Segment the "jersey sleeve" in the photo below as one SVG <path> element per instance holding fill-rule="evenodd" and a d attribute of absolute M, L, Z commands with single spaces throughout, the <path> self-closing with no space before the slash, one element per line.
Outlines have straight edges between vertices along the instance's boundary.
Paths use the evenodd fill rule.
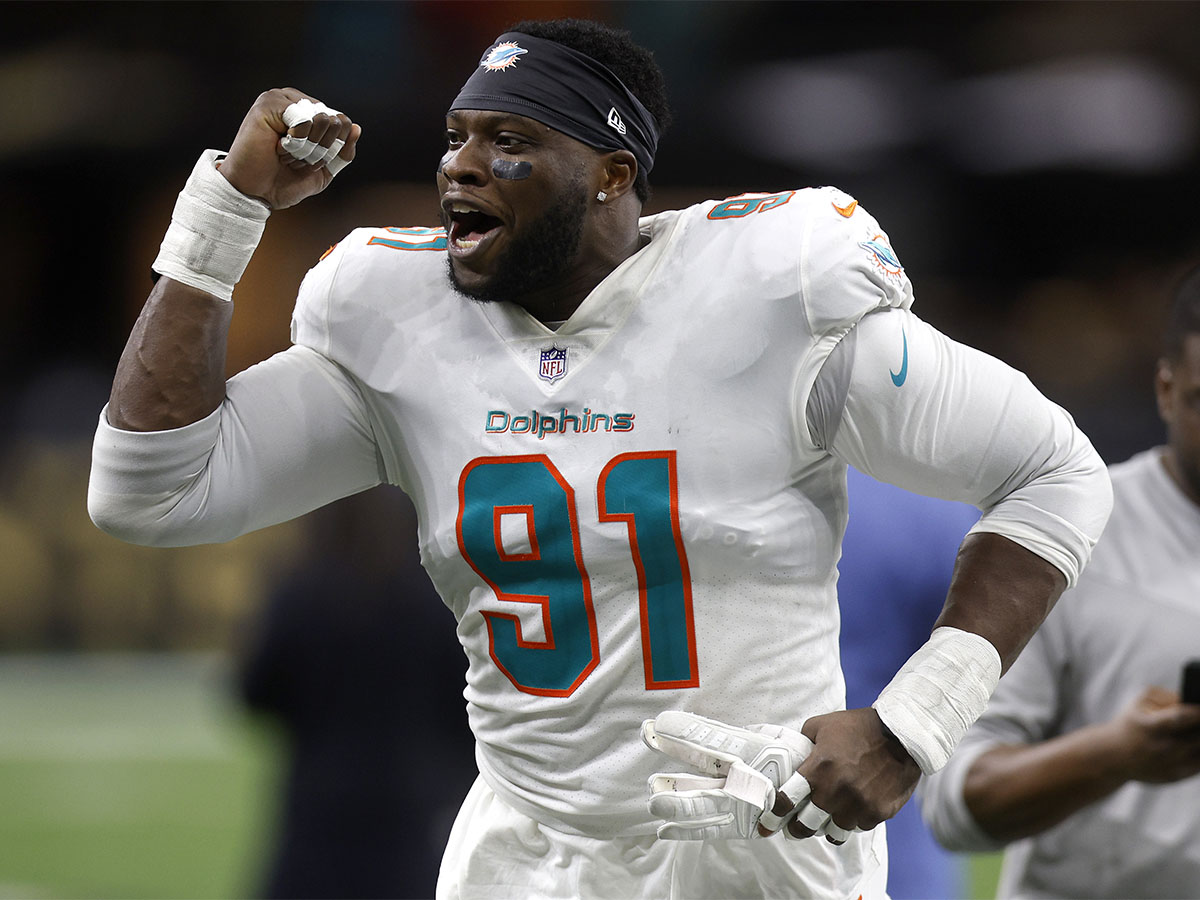
<path fill-rule="evenodd" d="M 228 381 L 226 398 L 210 416 L 182 428 L 156 432 L 130 432 L 111 427 L 103 410 L 95 435 L 88 498 L 89 513 L 100 528 L 124 541 L 155 546 L 175 546 L 226 541 L 253 530 L 284 521 L 382 482 L 383 475 L 370 420 L 356 386 L 338 366 L 308 347 L 295 346 L 237 375 Z"/>
<path fill-rule="evenodd" d="M 873 310 L 892 308 L 909 308 L 913 302 L 912 285 L 887 235 L 874 217 L 847 194 L 834 188 L 815 189 L 807 199 L 811 209 L 804 220 L 797 274 L 800 294 L 811 333 L 816 336 L 839 338 L 865 314 Z"/>
<path fill-rule="evenodd" d="M 1004 844 L 987 835 L 973 817 L 964 799 L 964 784 L 971 767 L 982 754 L 997 746 L 1038 743 L 1056 735 L 1062 712 L 1062 689 L 1067 673 L 1064 621 L 1061 604 L 1052 612 L 999 683 L 984 714 L 969 729 L 948 763 L 941 771 L 921 779 L 918 797 L 923 817 L 938 841 L 950 850 L 962 852 L 998 851 Z"/>
<path fill-rule="evenodd" d="M 291 321 L 291 341 L 295 344 L 309 347 L 326 356 L 332 356 L 331 307 L 334 283 L 349 247 L 355 244 L 360 228 L 331 247 L 305 275 L 298 291 Z"/>
<path fill-rule="evenodd" d="M 794 242 L 789 248 L 777 248 L 794 260 L 794 283 L 804 319 L 804 327 L 812 342 L 797 371 L 795 410 L 802 411 L 807 407 L 814 380 L 832 351 L 863 316 L 878 310 L 910 308 L 914 300 L 912 285 L 888 237 L 875 218 L 851 196 L 833 187 L 802 191 L 803 201 L 797 203 L 796 226 L 786 238 Z M 804 431 L 801 427 L 796 434 L 803 441 Z"/>
<path fill-rule="evenodd" d="M 840 378 L 845 384 L 813 392 L 824 409 L 808 416 L 810 429 L 819 424 L 825 433 L 812 435 L 814 443 L 873 477 L 921 494 L 970 503 L 985 512 L 971 532 L 993 532 L 1007 537 L 1057 566 L 1072 586 L 1087 562 L 1112 508 L 1112 489 L 1102 460 L 1068 414 L 1039 393 L 1024 375 L 986 354 L 951 340 L 905 309 L 868 315 L 856 326 L 854 340 L 826 364 L 821 377 Z M 854 353 L 851 362 L 839 357 L 844 351 Z"/>

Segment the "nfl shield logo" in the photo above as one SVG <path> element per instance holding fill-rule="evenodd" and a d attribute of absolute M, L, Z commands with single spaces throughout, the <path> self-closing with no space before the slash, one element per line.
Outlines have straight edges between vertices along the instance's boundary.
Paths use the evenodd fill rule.
<path fill-rule="evenodd" d="M 539 377 L 551 383 L 566 375 L 567 367 L 567 348 L 552 347 L 540 351 L 540 358 Z"/>

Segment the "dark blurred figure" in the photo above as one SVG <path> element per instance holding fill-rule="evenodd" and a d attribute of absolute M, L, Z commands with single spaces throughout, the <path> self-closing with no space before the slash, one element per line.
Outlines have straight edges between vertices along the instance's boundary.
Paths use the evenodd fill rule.
<path fill-rule="evenodd" d="M 291 755 L 275 852 L 262 893 L 269 898 L 382 898 L 433 897 L 441 854 L 452 820 L 476 773 L 462 690 L 466 663 L 452 629 L 446 628 L 450 615 L 419 566 L 414 538 L 415 517 L 407 499 L 397 490 L 379 487 L 311 514 L 312 549 L 307 562 L 273 592 L 251 636 L 241 674 L 241 692 L 250 707 L 277 716 L 285 729 Z"/>
<path fill-rule="evenodd" d="M 849 520 L 842 547 L 838 586 L 842 619 L 840 648 L 849 709 L 870 705 L 912 652 L 923 644 L 945 601 L 959 544 L 981 513 L 972 506 L 914 494 L 848 468 Z M 909 802 L 886 824 L 889 862 L 887 889 L 892 900 L 924 900 L 967 896 L 964 861 L 940 847 L 921 818 L 917 804 Z"/>

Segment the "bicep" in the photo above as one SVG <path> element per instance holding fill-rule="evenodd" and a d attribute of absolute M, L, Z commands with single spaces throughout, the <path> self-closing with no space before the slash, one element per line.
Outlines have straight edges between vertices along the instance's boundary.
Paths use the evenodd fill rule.
<path fill-rule="evenodd" d="M 175 431 L 140 433 L 118 431 L 101 422 L 94 449 L 88 508 L 99 526 L 125 540 L 162 546 L 217 542 L 298 516 L 327 503 L 380 483 L 381 466 L 364 402 L 350 378 L 334 363 L 306 347 L 296 346 L 231 378 L 223 404 L 205 420 Z"/>
<path fill-rule="evenodd" d="M 986 506 L 1021 467 L 1031 452 L 1030 438 L 1055 428 L 1053 411 L 1022 375 L 994 358 L 949 339 L 910 312 L 897 310 L 868 315 L 854 328 L 855 356 L 845 378 L 844 405 L 830 448 L 834 454 L 876 478 L 921 494 Z"/>
<path fill-rule="evenodd" d="M 230 502 L 235 491 L 257 498 L 247 507 L 249 530 L 284 521 L 382 482 L 382 468 L 370 421 L 360 393 L 348 375 L 329 359 L 305 347 L 296 346 L 234 377 L 228 384 L 225 414 L 217 447 L 222 470 L 231 476 L 230 489 L 220 492 Z"/>
<path fill-rule="evenodd" d="M 921 494 L 969 503 L 986 511 L 975 531 L 990 531 L 1008 537 L 1057 566 L 1073 584 L 1100 533 L 1111 505 L 1111 492 L 1102 461 L 1066 412 L 1042 396 L 1025 376 L 995 358 L 951 340 L 906 310 L 890 310 L 867 315 L 855 326 L 850 365 L 838 365 L 837 349 L 826 368 L 841 373 L 842 386 L 834 392 L 845 399 L 838 416 L 825 415 L 837 428 L 824 437 L 829 452 L 874 477 Z"/>

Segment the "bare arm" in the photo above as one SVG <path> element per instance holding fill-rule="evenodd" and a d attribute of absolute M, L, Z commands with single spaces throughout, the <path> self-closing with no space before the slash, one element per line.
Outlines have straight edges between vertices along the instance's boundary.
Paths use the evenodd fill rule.
<path fill-rule="evenodd" d="M 1016 543 L 995 533 L 969 534 L 960 548 L 946 602 L 934 627 L 949 626 L 981 635 L 995 647 L 1001 658 L 1002 672 L 1007 671 L 1066 588 L 1066 579 L 1058 568 Z"/>
<path fill-rule="evenodd" d="M 964 799 L 973 818 L 986 833 L 997 840 L 1010 841 L 1043 832 L 1083 808 L 1107 796 L 1131 780 L 1164 784 L 1200 773 L 1200 706 L 1180 703 L 1177 695 L 1160 687 L 1150 687 L 1114 719 L 1030 745 L 1002 745 L 982 753 L 969 768 L 964 784 Z"/>
<path fill-rule="evenodd" d="M 157 431 L 181 427 L 204 418 L 219 406 L 225 395 L 225 349 L 233 305 L 205 291 L 164 276 L 156 283 L 135 325 L 118 364 L 108 407 L 108 420 L 114 427 L 136 431 Z M 312 121 L 287 129 L 282 112 L 292 103 L 308 96 L 289 87 L 262 93 L 248 112 L 219 171 L 238 193 L 261 200 L 272 210 L 293 205 L 327 187 L 334 176 L 324 167 L 297 162 L 279 144 L 280 136 L 290 133 L 330 147 L 336 138 L 346 141 L 339 157 L 347 161 L 353 159 L 361 129 L 342 114 L 334 117 L 319 113 Z"/>
<path fill-rule="evenodd" d="M 1066 587 L 1065 577 L 1055 566 L 1001 535 L 983 533 L 968 535 L 960 549 L 947 601 L 935 626 L 949 626 L 982 635 L 998 649 L 1005 670 L 1013 662 Z M 813 752 L 798 769 L 821 792 L 813 797 L 827 811 L 842 807 L 834 821 L 845 827 L 869 827 L 896 814 L 913 792 L 921 773 L 917 763 L 885 727 L 873 707 L 829 714 L 808 719 L 802 732 L 815 742 Z M 795 836 L 806 837 L 813 832 L 794 821 L 788 826 Z M 867 788 L 856 781 L 863 772 L 871 772 L 872 782 Z M 776 814 L 787 813 L 790 803 L 777 803 Z"/>
<path fill-rule="evenodd" d="M 158 431 L 180 427 L 202 419 L 216 409 L 225 397 L 225 371 L 226 341 L 233 310 L 232 304 L 192 287 L 163 276 L 154 286 L 133 328 L 117 368 L 109 401 L 107 417 L 113 427 L 133 431 Z"/>
<path fill-rule="evenodd" d="M 333 176 L 327 168 L 335 152 L 344 164 L 353 157 L 359 130 L 343 114 L 320 113 L 287 129 L 282 112 L 306 95 L 285 88 L 261 94 L 245 118 L 228 156 L 210 150 L 202 155 L 179 199 L 154 269 L 162 274 L 136 323 L 120 361 L 106 411 L 96 426 L 87 509 L 98 527 L 126 541 L 159 547 L 221 541 L 303 514 L 327 502 L 373 486 L 385 477 L 367 410 L 353 382 L 336 363 L 306 347 L 296 346 L 225 381 L 225 343 L 233 309 L 228 300 L 261 235 L 269 210 L 290 206 L 328 186 Z M 292 148 L 319 163 L 297 162 L 282 145 L 279 137 L 286 132 L 313 141 Z"/>

